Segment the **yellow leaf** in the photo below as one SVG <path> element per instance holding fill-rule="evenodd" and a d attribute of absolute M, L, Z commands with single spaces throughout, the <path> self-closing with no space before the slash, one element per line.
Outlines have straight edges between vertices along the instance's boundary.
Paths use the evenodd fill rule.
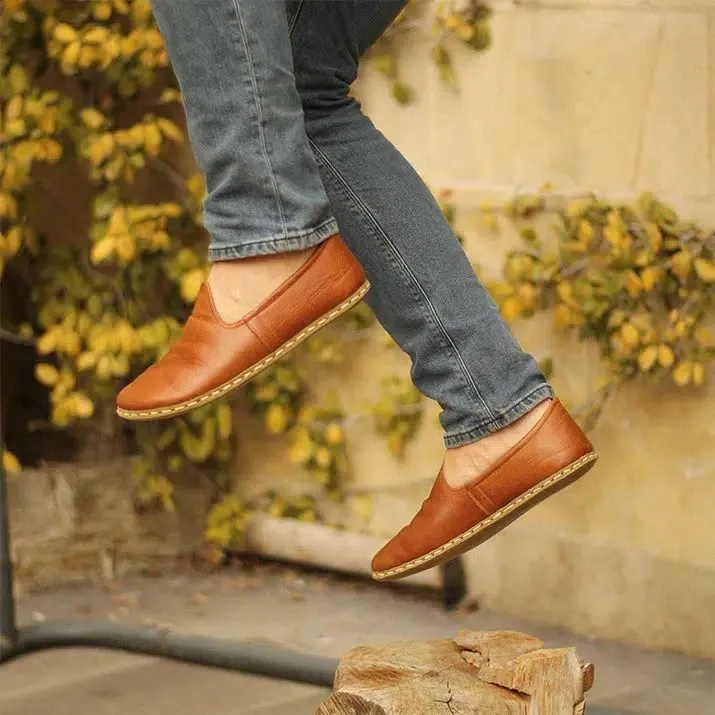
<path fill-rule="evenodd" d="M 115 234 L 119 234 L 126 233 L 129 228 L 126 209 L 122 205 L 113 210 L 112 214 L 109 221 L 108 232 Z"/>
<path fill-rule="evenodd" d="M 631 270 L 626 275 L 626 282 L 625 282 L 627 291 L 631 297 L 636 297 L 643 291 L 643 284 L 641 279 L 635 271 Z"/>
<path fill-rule="evenodd" d="M 23 110 L 24 101 L 21 95 L 14 95 L 6 105 L 6 120 L 14 120 L 21 117 Z"/>
<path fill-rule="evenodd" d="M 91 250 L 90 257 L 91 262 L 95 265 L 101 263 L 114 253 L 116 246 L 116 241 L 114 237 L 106 236 L 94 244 Z"/>
<path fill-rule="evenodd" d="M 78 41 L 74 41 L 66 47 L 62 55 L 62 60 L 63 68 L 70 69 L 74 68 L 78 62 L 81 50 L 81 43 Z"/>
<path fill-rule="evenodd" d="M 699 278 L 707 283 L 715 283 L 715 265 L 714 263 L 703 258 L 697 258 L 694 263 L 695 270 Z"/>
<path fill-rule="evenodd" d="M 6 217 L 12 219 L 17 217 L 17 201 L 10 193 L 0 192 L 0 217 Z"/>
<path fill-rule="evenodd" d="M 107 133 L 103 135 L 95 141 L 91 142 L 87 151 L 87 157 L 92 164 L 98 165 L 108 158 L 114 149 L 115 145 L 114 139 L 112 135 Z"/>
<path fill-rule="evenodd" d="M 105 380 L 113 376 L 113 363 L 109 355 L 104 355 L 99 358 L 95 371 L 98 379 Z"/>
<path fill-rule="evenodd" d="M 608 224 L 604 231 L 604 236 L 608 242 L 610 244 L 615 247 L 620 247 L 623 243 L 625 237 L 622 229 L 618 226 L 612 224 Z"/>
<path fill-rule="evenodd" d="M 713 341 L 713 337 L 710 331 L 706 327 L 702 326 L 697 326 L 694 332 L 697 343 L 701 346 L 706 347 L 711 345 Z"/>
<path fill-rule="evenodd" d="M 342 426 L 336 422 L 332 422 L 326 427 L 325 437 L 328 444 L 334 445 L 338 445 L 343 442 L 344 436 Z"/>
<path fill-rule="evenodd" d="M 580 219 L 578 226 L 578 237 L 581 242 L 588 244 L 593 240 L 594 236 L 594 232 L 592 224 L 584 219 Z"/>
<path fill-rule="evenodd" d="M 517 296 L 511 296 L 504 301 L 501 308 L 502 315 L 505 320 L 510 321 L 519 317 L 522 313 L 523 303 Z"/>
<path fill-rule="evenodd" d="M 661 344 L 658 348 L 658 361 L 661 366 L 667 368 L 673 365 L 675 358 L 673 351 L 669 346 L 665 344 Z"/>
<path fill-rule="evenodd" d="M 285 432 L 288 426 L 290 414 L 288 408 L 282 405 L 276 404 L 271 404 L 267 410 L 265 416 L 265 423 L 270 433 L 277 434 L 281 434 Z"/>
<path fill-rule="evenodd" d="M 80 112 L 80 116 L 85 125 L 91 129 L 96 130 L 100 128 L 105 123 L 105 117 L 101 112 L 94 108 L 89 107 L 84 109 Z"/>
<path fill-rule="evenodd" d="M 573 325 L 573 315 L 571 310 L 566 305 L 560 304 L 555 308 L 555 321 L 557 329 L 561 330 L 565 330 Z"/>
<path fill-rule="evenodd" d="M 609 328 L 613 328 L 618 327 L 622 324 L 626 317 L 625 311 L 619 309 L 615 309 L 610 315 L 607 324 Z"/>
<path fill-rule="evenodd" d="M 229 405 L 224 404 L 219 406 L 217 413 L 217 417 L 218 431 L 220 438 L 224 440 L 230 438 L 232 431 L 232 412 Z"/>
<path fill-rule="evenodd" d="M 50 387 L 56 384 L 59 378 L 59 372 L 53 365 L 45 363 L 38 363 L 35 367 L 35 375 L 38 381 L 43 384 Z"/>
<path fill-rule="evenodd" d="M 621 335 L 624 345 L 632 349 L 638 346 L 640 342 L 640 334 L 637 328 L 632 323 L 625 323 L 621 328 Z"/>
<path fill-rule="evenodd" d="M 165 118 L 161 117 L 157 119 L 158 127 L 165 136 L 170 139 L 177 142 L 183 142 L 184 136 L 181 131 L 175 123 Z"/>
<path fill-rule="evenodd" d="M 658 346 L 647 346 L 640 354 L 638 358 L 638 363 L 639 369 L 643 372 L 648 372 L 655 364 L 658 357 Z"/>
<path fill-rule="evenodd" d="M 2 463 L 3 469 L 7 474 L 17 473 L 21 471 L 21 466 L 18 459 L 14 454 L 7 450 L 3 449 L 2 456 Z"/>
<path fill-rule="evenodd" d="M 131 235 L 126 234 L 116 238 L 116 252 L 119 259 L 124 263 L 130 263 L 136 256 L 137 252 L 136 241 Z"/>
<path fill-rule="evenodd" d="M 313 442 L 311 441 L 307 431 L 301 430 L 292 445 L 289 452 L 290 461 L 296 464 L 305 464 L 313 457 Z"/>
<path fill-rule="evenodd" d="M 22 66 L 16 64 L 11 67 L 9 71 L 9 77 L 11 88 L 14 94 L 20 94 L 26 90 L 29 84 L 28 76 L 25 70 Z"/>
<path fill-rule="evenodd" d="M 10 256 L 15 255 L 20 249 L 22 241 L 22 230 L 19 226 L 15 226 L 9 230 L 6 239 L 6 249 Z"/>
<path fill-rule="evenodd" d="M 671 258 L 671 269 L 676 275 L 682 278 L 687 277 L 690 272 L 691 266 L 691 256 L 687 249 L 683 249 Z"/>
<path fill-rule="evenodd" d="M 198 268 L 186 273 L 181 280 L 181 294 L 183 299 L 188 303 L 193 303 L 198 296 L 205 278 L 204 269 Z"/>
<path fill-rule="evenodd" d="M 99 50 L 95 47 L 84 45 L 81 50 L 78 63 L 81 68 L 87 69 L 99 59 L 100 54 Z"/>
<path fill-rule="evenodd" d="M 53 34 L 54 39 L 63 44 L 69 44 L 77 39 L 77 33 L 75 29 L 66 23 L 59 23 L 55 28 Z"/>
<path fill-rule="evenodd" d="M 93 368 L 96 363 L 97 358 L 96 353 L 88 352 L 80 354 L 76 362 L 76 367 L 78 371 L 82 371 Z"/>
<path fill-rule="evenodd" d="M 561 281 L 557 287 L 557 294 L 560 299 L 565 303 L 572 303 L 573 288 L 571 284 L 566 281 Z"/>
<path fill-rule="evenodd" d="M 104 21 L 108 20 L 111 16 L 112 12 L 112 7 L 109 1 L 96 4 L 93 9 L 93 15 L 96 19 L 100 21 Z"/>
<path fill-rule="evenodd" d="M 673 379 L 676 384 L 677 385 L 682 387 L 688 385 L 692 381 L 693 375 L 693 363 L 689 361 L 682 361 L 677 365 L 673 371 Z"/>
<path fill-rule="evenodd" d="M 316 461 L 319 466 L 325 468 L 329 467 L 332 461 L 332 456 L 329 449 L 326 447 L 322 447 L 317 450 L 316 456 Z"/>
<path fill-rule="evenodd" d="M 81 347 L 81 340 L 79 335 L 76 332 L 70 331 L 65 333 L 61 342 L 61 347 L 66 354 L 73 357 L 79 354 Z"/>
<path fill-rule="evenodd" d="M 157 156 L 159 153 L 161 148 L 162 140 L 161 132 L 156 124 L 147 124 L 145 128 L 144 142 L 146 149 L 150 156 Z"/>
<path fill-rule="evenodd" d="M 651 249 L 654 253 L 658 253 L 662 247 L 663 237 L 657 224 L 652 223 L 648 223 L 647 227 L 647 231 L 649 242 Z"/>
<path fill-rule="evenodd" d="M 698 386 L 700 386 L 704 383 L 705 379 L 705 373 L 703 365 L 700 363 L 695 363 L 693 366 L 693 383 Z"/>
<path fill-rule="evenodd" d="M 26 122 L 22 119 L 16 119 L 14 120 L 8 120 L 5 126 L 5 130 L 8 135 L 12 137 L 18 137 L 24 134 L 26 130 Z"/>
<path fill-rule="evenodd" d="M 85 419 L 91 417 L 94 411 L 94 404 L 88 396 L 80 392 L 74 394 L 73 405 L 75 413 L 78 417 Z"/>
<path fill-rule="evenodd" d="M 647 267 L 642 271 L 641 276 L 641 280 L 646 291 L 651 291 L 655 286 L 658 280 L 660 274 L 659 269 L 652 267 Z"/>
<path fill-rule="evenodd" d="M 109 32 L 107 28 L 102 26 L 94 26 L 85 32 L 83 36 L 84 42 L 96 44 L 100 44 L 106 41 L 109 35 Z"/>
<path fill-rule="evenodd" d="M 56 349 L 59 335 L 56 329 L 51 329 L 43 335 L 40 338 L 37 345 L 38 354 L 45 355 L 51 353 Z"/>

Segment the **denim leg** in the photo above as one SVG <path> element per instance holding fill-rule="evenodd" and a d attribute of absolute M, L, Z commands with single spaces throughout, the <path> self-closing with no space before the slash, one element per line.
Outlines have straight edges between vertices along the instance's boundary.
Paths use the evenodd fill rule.
<path fill-rule="evenodd" d="M 405 3 L 401 0 L 309 0 L 288 3 L 297 87 L 301 95 L 308 134 L 342 234 L 365 269 L 373 288 L 367 298 L 379 321 L 412 359 L 412 380 L 424 394 L 438 401 L 443 409 L 441 417 L 447 447 L 464 445 L 511 423 L 553 393 L 533 357 L 522 351 L 474 272 L 434 198 L 416 172 L 361 111 L 359 104 L 347 92 L 356 75 L 360 56 L 374 42 Z"/>
<path fill-rule="evenodd" d="M 204 207 L 204 223 L 211 236 L 209 259 L 224 260 L 312 247 L 338 231 L 306 133 L 301 103 L 295 84 L 286 10 L 283 0 L 152 0 L 153 10 L 183 95 L 190 140 L 197 162 L 206 179 L 208 192 Z"/>

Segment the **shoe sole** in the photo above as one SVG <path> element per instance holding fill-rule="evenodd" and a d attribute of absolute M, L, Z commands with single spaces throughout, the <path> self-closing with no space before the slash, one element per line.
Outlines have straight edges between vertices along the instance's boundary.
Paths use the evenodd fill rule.
<path fill-rule="evenodd" d="M 476 547 L 501 531 L 514 521 L 541 502 L 577 481 L 593 467 L 598 457 L 597 452 L 591 452 L 533 487 L 493 514 L 445 544 L 424 555 L 391 569 L 380 571 L 373 571 L 373 579 L 383 581 L 395 580 L 423 571 L 441 564 Z"/>
<path fill-rule="evenodd" d="M 117 408 L 117 414 L 124 419 L 135 421 L 143 421 L 163 419 L 183 414 L 220 398 L 235 390 L 266 369 L 290 352 L 312 335 L 348 311 L 363 299 L 370 287 L 370 283 L 366 281 L 357 291 L 331 311 L 312 323 L 265 358 L 222 385 L 202 395 L 174 405 L 148 410 L 128 410 Z"/>

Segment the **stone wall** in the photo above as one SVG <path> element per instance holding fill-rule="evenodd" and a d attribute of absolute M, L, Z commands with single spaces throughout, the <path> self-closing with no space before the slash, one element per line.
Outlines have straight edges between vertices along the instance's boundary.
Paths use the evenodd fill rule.
<path fill-rule="evenodd" d="M 77 467 L 69 464 L 52 465 L 36 470 L 26 470 L 9 478 L 9 497 L 16 581 L 19 591 L 36 590 L 63 583 L 94 581 L 110 582 L 130 572 L 149 574 L 185 563 L 200 549 L 208 499 L 200 481 L 184 483 L 176 490 L 177 512 L 173 514 L 154 509 L 138 510 L 134 502 L 130 460 L 125 459 L 89 467 Z"/>
<path fill-rule="evenodd" d="M 415 43 L 404 66 L 407 79 L 418 88 L 416 108 L 400 109 L 390 102 L 382 79 L 369 76 L 361 89 L 367 111 L 421 171 L 433 189 L 454 188 L 470 255 L 488 268 L 496 266 L 510 239 L 486 236 L 473 216 L 482 201 L 502 201 L 518 191 L 535 190 L 547 181 L 565 195 L 589 189 L 613 198 L 630 198 L 648 190 L 673 203 L 686 216 L 715 227 L 715 0 L 537 0 L 514 4 L 498 4 L 493 23 L 495 45 L 484 55 L 460 51 L 457 63 L 462 90 L 458 95 L 442 87 L 423 48 Z M 715 657 L 715 529 L 711 516 L 715 493 L 715 376 L 711 371 L 709 387 L 703 391 L 676 390 L 670 386 L 628 389 L 610 404 L 593 438 L 603 457 L 586 481 L 542 506 L 469 557 L 470 588 L 488 607 L 566 626 L 582 632 Z M 562 397 L 576 401 L 596 380 L 597 362 L 586 348 L 554 338 L 547 323 L 535 322 L 516 329 L 521 341 L 538 355 L 555 355 L 558 372 L 554 382 Z M 378 492 L 373 528 L 387 535 L 418 505 L 425 488 L 414 487 L 406 495 L 394 490 Z M 441 451 L 435 431 L 429 429 L 411 454 L 406 474 L 423 473 L 426 462 L 438 468 Z M 378 464 L 378 456 L 361 454 L 366 468 L 356 470 L 359 481 L 395 482 L 395 469 Z"/>

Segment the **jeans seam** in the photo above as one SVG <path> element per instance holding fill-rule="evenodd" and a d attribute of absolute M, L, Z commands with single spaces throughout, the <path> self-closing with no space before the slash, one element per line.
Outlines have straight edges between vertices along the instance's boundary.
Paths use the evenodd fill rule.
<path fill-rule="evenodd" d="M 246 55 L 247 66 L 253 87 L 257 114 L 257 120 L 260 146 L 266 163 L 273 188 L 281 224 L 283 228 L 284 236 L 287 231 L 287 226 L 279 189 L 269 156 L 265 135 L 264 126 L 263 110 L 260 96 L 258 88 L 258 84 L 249 44 L 248 38 L 242 18 L 238 0 L 233 0 L 233 4 Z"/>
<path fill-rule="evenodd" d="M 309 139 L 310 145 L 336 177 L 343 185 L 352 201 L 373 224 L 390 248 L 393 255 L 397 257 L 402 268 L 410 280 L 412 286 L 417 288 L 417 298 L 421 297 L 427 313 L 441 334 L 443 340 L 447 346 L 451 347 L 454 357 L 466 382 L 471 388 L 476 396 L 478 401 L 489 416 L 490 420 L 494 420 L 494 415 L 478 389 L 457 347 L 441 321 L 433 305 L 397 248 L 366 205 L 360 199 L 337 169 L 317 145 Z"/>
<path fill-rule="evenodd" d="M 272 253 L 279 253 L 282 246 L 288 244 L 291 248 L 283 250 L 298 250 L 318 245 L 338 232 L 337 220 L 331 218 L 313 228 L 290 233 L 282 236 L 274 236 L 248 241 L 243 240 L 235 243 L 227 241 L 209 245 L 209 260 L 220 258 L 258 255 L 257 248 L 270 248 Z"/>
<path fill-rule="evenodd" d="M 304 5 L 304 0 L 300 0 L 297 8 L 291 23 L 289 27 L 289 37 L 292 38 L 295 27 Z"/>

